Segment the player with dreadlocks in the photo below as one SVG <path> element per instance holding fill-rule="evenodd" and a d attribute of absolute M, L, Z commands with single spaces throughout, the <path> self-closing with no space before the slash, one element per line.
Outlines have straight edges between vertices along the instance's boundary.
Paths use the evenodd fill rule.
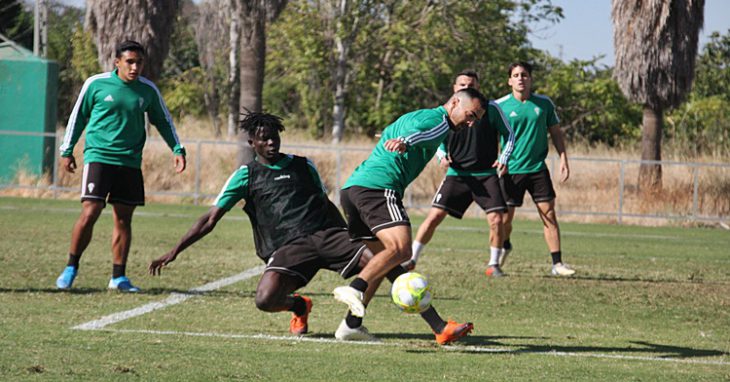
<path fill-rule="evenodd" d="M 308 284 L 320 269 L 336 271 L 345 279 L 358 274 L 373 257 L 373 253 L 360 241 L 351 241 L 341 214 L 328 198 L 315 166 L 307 158 L 280 153 L 281 138 L 279 134 L 284 128 L 279 117 L 270 114 L 249 112 L 240 121 L 240 128 L 246 131 L 256 156 L 254 160 L 236 170 L 228 179 L 209 211 L 202 216 L 167 254 L 153 261 L 148 268 L 151 275 L 159 275 L 163 267 L 175 260 L 179 253 L 211 232 L 223 216 L 241 200 L 245 201 L 244 209 L 251 221 L 257 255 L 266 263 L 266 268 L 258 284 L 255 300 L 258 309 L 268 312 L 291 311 L 290 332 L 300 336 L 308 331 L 308 316 L 312 308 L 312 299 L 293 292 Z M 362 318 L 348 315 L 335 332 L 335 338 L 342 340 L 377 341 L 362 323 Z M 446 323 L 431 306 L 422 316 L 436 335 L 437 342 L 444 344 L 448 342 L 441 334 Z M 392 281 L 407 270 L 397 267 L 386 276 Z"/>

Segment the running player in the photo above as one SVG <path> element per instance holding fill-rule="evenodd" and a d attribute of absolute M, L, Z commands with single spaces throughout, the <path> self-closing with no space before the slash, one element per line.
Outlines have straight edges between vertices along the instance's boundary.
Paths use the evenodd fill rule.
<path fill-rule="evenodd" d="M 349 286 L 338 287 L 334 291 L 335 298 L 349 306 L 348 325 L 356 325 L 356 319 L 365 316 L 365 308 L 384 277 L 391 272 L 406 272 L 400 264 L 411 258 L 411 231 L 410 222 L 402 203 L 403 191 L 421 172 L 451 129 L 457 130 L 471 125 L 484 114 L 485 99 L 476 89 L 466 88 L 455 93 L 446 104 L 433 109 L 423 109 L 403 115 L 384 130 L 380 140 L 371 154 L 353 173 L 343 187 L 341 194 L 341 203 L 348 221 L 348 229 L 352 238 L 364 240 L 375 256 Z M 455 339 L 467 334 L 473 327 L 472 323 L 459 324 L 450 320 L 444 331 L 454 334 Z M 431 308 L 426 313 L 435 311 Z"/>
<path fill-rule="evenodd" d="M 507 172 L 506 164 L 514 143 L 513 133 L 502 112 L 495 102 L 490 102 L 483 118 L 478 121 L 473 128 L 449 132 L 448 137 L 437 153 L 441 166 L 448 168 L 446 175 L 434 197 L 432 207 L 423 223 L 419 228 L 412 246 L 412 258 L 405 268 L 414 268 L 425 246 L 431 239 L 438 225 L 449 215 L 460 219 L 474 200 L 485 212 L 490 229 L 490 258 L 486 272 L 488 276 L 498 277 L 503 275 L 498 264 L 503 244 L 503 216 L 507 209 L 500 187 L 498 178 Z M 475 71 L 463 71 L 456 76 L 453 86 L 454 92 L 467 88 L 479 89 L 478 76 Z M 502 153 L 498 159 L 500 134 L 506 138 Z"/>
<path fill-rule="evenodd" d="M 504 250 L 500 259 L 500 267 L 504 266 L 507 257 L 513 248 L 510 239 L 515 208 L 522 205 L 525 191 L 529 192 L 536 206 L 543 223 L 544 237 L 552 258 L 552 274 L 558 276 L 571 276 L 576 272 L 562 262 L 560 235 L 555 209 L 555 200 L 556 196 L 550 174 L 545 163 L 548 151 L 548 133 L 560 157 L 560 182 L 568 181 L 570 173 L 563 135 L 553 102 L 549 97 L 532 93 L 532 66 L 525 62 L 515 62 L 508 67 L 508 83 L 512 89 L 511 93 L 499 99 L 497 103 L 507 117 L 515 135 L 515 147 L 508 163 L 510 175 L 502 178 L 509 208 L 505 221 L 505 235 Z"/>
<path fill-rule="evenodd" d="M 145 200 L 143 178 L 141 170 L 142 150 L 146 140 L 145 113 L 173 152 L 175 169 L 180 174 L 186 167 L 185 150 L 179 141 L 170 115 L 157 87 L 149 80 L 141 76 L 144 65 L 145 52 L 143 46 L 133 41 L 124 41 L 116 47 L 115 69 L 111 72 L 95 75 L 86 80 L 69 119 L 64 140 L 61 148 L 61 165 L 68 173 L 74 173 L 77 166 L 72 150 L 86 127 L 87 131 L 84 152 L 84 163 L 81 198 L 82 211 L 73 228 L 67 266 L 57 279 L 56 286 L 60 289 L 70 289 L 78 273 L 80 257 L 91 241 L 93 228 L 107 201 L 113 205 L 112 276 L 107 288 L 127 292 L 139 291 L 126 276 L 126 267 L 132 236 L 131 222 L 135 207 L 144 205 Z"/>

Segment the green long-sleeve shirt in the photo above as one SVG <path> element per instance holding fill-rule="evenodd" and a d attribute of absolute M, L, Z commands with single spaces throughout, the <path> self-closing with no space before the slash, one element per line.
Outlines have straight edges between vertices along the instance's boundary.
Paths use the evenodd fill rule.
<path fill-rule="evenodd" d="M 172 149 L 175 155 L 185 155 L 185 150 L 179 141 L 172 119 L 157 87 L 149 80 L 141 76 L 136 80 L 129 82 L 122 81 L 115 71 L 91 76 L 85 82 L 69 119 L 63 143 L 60 148 L 62 157 L 70 156 L 84 129 L 86 129 L 86 138 L 84 152 L 84 163 L 95 162 L 137 168 L 141 168 L 142 152 L 146 139 L 144 113 L 148 114 L 149 121 L 155 126 L 168 146 Z"/>

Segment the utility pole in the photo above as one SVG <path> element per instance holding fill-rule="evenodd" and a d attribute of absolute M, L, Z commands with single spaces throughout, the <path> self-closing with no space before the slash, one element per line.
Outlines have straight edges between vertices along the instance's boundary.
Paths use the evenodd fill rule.
<path fill-rule="evenodd" d="M 47 24 L 48 16 L 48 0 L 36 0 L 34 10 L 34 46 L 33 51 L 34 55 L 39 56 L 43 58 L 47 58 L 47 51 L 48 39 L 47 34 L 48 22 Z"/>

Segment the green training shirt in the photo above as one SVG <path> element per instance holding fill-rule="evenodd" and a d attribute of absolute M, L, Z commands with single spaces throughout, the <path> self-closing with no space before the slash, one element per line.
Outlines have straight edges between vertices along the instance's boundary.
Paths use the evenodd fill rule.
<path fill-rule="evenodd" d="M 151 123 L 155 126 L 166 143 L 173 151 L 175 155 L 185 155 L 185 149 L 180 143 L 171 117 L 157 87 L 150 81 L 143 77 L 127 83 L 120 79 L 115 71 L 94 75 L 86 80 L 69 119 L 63 143 L 60 148 L 61 156 L 66 157 L 71 156 L 75 145 L 86 127 L 86 138 L 84 152 L 84 163 L 95 162 L 137 168 L 141 168 L 142 150 L 146 141 L 145 120 L 144 113 L 146 112 Z"/>
<path fill-rule="evenodd" d="M 243 165 L 231 174 L 218 195 L 213 204 L 217 207 L 227 211 L 234 207 L 239 201 L 244 200 L 248 194 L 249 180 L 249 171 L 247 166 Z M 274 170 L 281 170 L 287 168 L 293 160 L 293 156 L 288 154 L 283 156 L 280 160 L 271 165 L 262 165 Z M 325 195 L 326 193 L 317 170 L 313 163 L 307 158 L 307 164 L 315 184 L 319 185 Z"/>
<path fill-rule="evenodd" d="M 446 137 L 450 127 L 446 110 L 442 105 L 436 108 L 419 110 L 405 114 L 385 128 L 379 141 L 369 157 L 356 168 L 342 189 L 357 186 L 373 189 L 389 189 L 394 190 L 403 196 L 405 188 L 418 176 Z M 385 149 L 384 144 L 388 139 L 401 139 L 407 146 L 406 153 L 390 152 Z"/>
<path fill-rule="evenodd" d="M 546 168 L 545 162 L 548 152 L 548 128 L 559 123 L 554 104 L 549 97 L 533 93 L 524 103 L 518 100 L 510 93 L 496 101 L 509 122 L 515 135 L 515 141 L 514 148 L 508 163 L 508 170 L 510 174 L 522 174 L 538 172 Z M 505 144 L 504 137 L 501 143 Z"/>

